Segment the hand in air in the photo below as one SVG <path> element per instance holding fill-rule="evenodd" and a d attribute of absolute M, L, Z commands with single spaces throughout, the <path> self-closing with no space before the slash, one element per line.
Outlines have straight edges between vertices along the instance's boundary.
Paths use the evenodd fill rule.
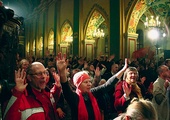
<path fill-rule="evenodd" d="M 26 82 L 26 78 L 25 80 L 26 76 L 26 73 L 23 68 L 22 70 L 20 69 L 17 71 L 15 71 L 15 80 L 16 86 L 15 84 L 15 89 L 21 92 L 22 92 L 27 88 L 25 87 L 29 84 L 27 83 Z"/>
<path fill-rule="evenodd" d="M 130 85 L 127 84 L 129 83 L 123 82 L 123 88 L 125 95 L 126 93 L 127 98 L 131 92 L 132 86 Z"/>
<path fill-rule="evenodd" d="M 128 66 L 128 60 L 129 59 L 125 58 L 125 63 L 123 69 L 124 70 L 126 70 Z"/>
<path fill-rule="evenodd" d="M 57 69 L 60 75 L 61 72 L 66 72 L 66 70 L 67 64 L 65 60 L 66 60 L 66 56 L 64 53 L 63 56 L 61 52 L 57 54 L 59 55 L 56 57 L 56 63 Z"/>
<path fill-rule="evenodd" d="M 60 76 L 54 72 L 53 75 L 55 81 L 55 85 L 58 87 L 62 86 L 61 85 L 60 82 Z"/>
<path fill-rule="evenodd" d="M 95 72 L 95 76 L 99 77 L 101 75 L 100 68 L 98 67 L 96 67 Z"/>

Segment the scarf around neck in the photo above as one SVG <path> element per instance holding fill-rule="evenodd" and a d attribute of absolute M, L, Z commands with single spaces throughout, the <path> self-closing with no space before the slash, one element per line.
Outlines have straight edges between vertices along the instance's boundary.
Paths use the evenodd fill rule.
<path fill-rule="evenodd" d="M 79 97 L 78 110 L 78 120 L 88 120 L 88 114 L 84 100 L 84 99 L 81 92 L 79 92 L 81 91 L 77 89 L 76 92 L 77 93 Z M 88 95 L 92 105 L 94 113 L 95 120 L 101 120 L 101 116 L 97 101 L 96 102 L 96 98 L 91 94 L 93 93 L 89 92 Z"/>

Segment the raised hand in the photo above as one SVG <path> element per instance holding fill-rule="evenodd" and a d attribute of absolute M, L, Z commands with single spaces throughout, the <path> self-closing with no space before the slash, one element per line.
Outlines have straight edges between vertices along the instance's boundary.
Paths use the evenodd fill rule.
<path fill-rule="evenodd" d="M 60 87 L 61 86 L 60 81 L 60 77 L 57 73 L 56 75 L 56 72 L 54 72 L 53 75 L 55 82 L 54 84 L 58 87 Z"/>
<path fill-rule="evenodd" d="M 113 56 L 112 54 L 109 58 L 109 61 L 113 60 L 115 57 L 114 53 Z"/>
<path fill-rule="evenodd" d="M 101 75 L 100 68 L 98 67 L 96 67 L 95 72 L 95 76 L 99 77 Z"/>
<path fill-rule="evenodd" d="M 25 77 L 26 79 L 26 73 L 23 68 L 22 70 L 20 69 L 17 71 L 15 71 L 15 84 L 16 82 L 15 89 L 18 91 L 22 92 L 27 88 L 25 87 L 29 84 L 27 83 L 26 83 L 25 79 L 26 81 Z"/>
<path fill-rule="evenodd" d="M 56 64 L 57 68 L 60 78 L 61 82 L 66 82 L 67 80 L 67 68 L 66 70 L 67 66 L 66 59 L 66 55 L 64 54 L 63 56 L 62 53 L 58 53 L 58 56 L 56 58 Z"/>
<path fill-rule="evenodd" d="M 121 69 L 126 70 L 128 66 L 128 62 L 129 62 L 127 58 L 125 58 L 125 63 L 123 68 Z"/>
<path fill-rule="evenodd" d="M 164 87 L 167 89 L 169 86 L 169 81 L 167 79 L 164 84 Z"/>
<path fill-rule="evenodd" d="M 123 90 L 126 95 L 126 97 L 129 97 L 129 95 L 131 92 L 132 86 L 130 85 L 129 87 L 128 83 L 124 82 L 123 83 Z"/>
<path fill-rule="evenodd" d="M 57 54 L 59 55 L 56 57 L 56 63 L 57 69 L 60 75 L 61 72 L 65 72 L 67 65 L 66 60 L 66 56 L 64 53 L 63 56 L 61 52 Z"/>

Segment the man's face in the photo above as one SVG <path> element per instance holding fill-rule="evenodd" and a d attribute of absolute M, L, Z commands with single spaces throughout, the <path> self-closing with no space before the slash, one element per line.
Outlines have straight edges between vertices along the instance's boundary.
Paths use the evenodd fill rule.
<path fill-rule="evenodd" d="M 166 66 L 165 65 L 162 69 L 163 73 L 162 71 L 161 76 L 164 78 L 162 79 L 167 79 L 169 76 L 169 68 Z"/>
<path fill-rule="evenodd" d="M 118 64 L 113 64 L 112 67 L 112 71 L 114 74 L 118 72 Z"/>
<path fill-rule="evenodd" d="M 30 74 L 30 80 L 29 78 L 30 84 L 31 86 L 36 89 L 40 91 L 44 89 L 45 89 L 47 81 L 47 72 L 44 66 L 40 64 L 35 64 L 32 68 L 32 74 Z"/>
<path fill-rule="evenodd" d="M 170 68 L 170 61 L 168 61 L 166 65 Z"/>

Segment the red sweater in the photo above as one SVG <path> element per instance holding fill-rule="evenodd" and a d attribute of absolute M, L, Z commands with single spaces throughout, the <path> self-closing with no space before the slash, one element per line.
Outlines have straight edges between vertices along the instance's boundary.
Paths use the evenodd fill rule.
<path fill-rule="evenodd" d="M 134 92 L 131 92 L 129 96 L 131 98 L 128 100 L 126 100 L 124 96 L 122 95 L 124 95 L 123 86 L 123 82 L 127 82 L 123 80 L 124 81 L 120 81 L 117 85 L 115 89 L 114 97 L 115 99 L 114 103 L 114 107 L 115 107 L 118 113 L 121 113 L 126 111 L 126 109 L 130 103 L 130 102 L 134 97 L 138 97 L 137 96 Z"/>

